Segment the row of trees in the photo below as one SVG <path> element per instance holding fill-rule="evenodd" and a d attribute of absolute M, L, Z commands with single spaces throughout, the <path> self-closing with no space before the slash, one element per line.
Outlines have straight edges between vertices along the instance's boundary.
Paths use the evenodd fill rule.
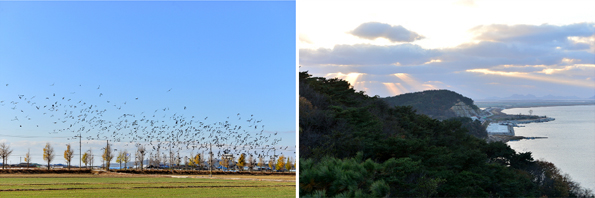
<path fill-rule="evenodd" d="M 249 170 L 253 170 L 254 166 L 264 167 L 264 157 L 260 156 L 258 162 L 250 155 L 247 162 L 245 155 L 241 154 L 237 163 L 233 163 L 233 158 L 222 156 L 219 162 L 220 165 L 228 169 L 233 166 L 234 167 L 242 169 L 249 166 Z M 109 169 L 109 165 L 115 156 L 116 158 L 116 163 L 120 163 L 120 168 L 122 168 L 122 163 L 127 164 L 131 161 L 131 154 L 127 150 L 119 151 L 116 157 L 109 143 L 103 149 L 102 160 L 107 171 Z M 284 167 L 287 170 L 291 170 L 294 164 L 287 158 L 282 155 L 278 158 L 275 164 L 272 159 L 269 161 L 268 165 L 271 170 L 283 170 Z M 186 158 L 184 164 L 187 166 L 202 168 L 203 161 L 212 166 L 212 156 L 210 160 L 203 159 L 203 154 L 196 154 Z M 50 163 L 54 161 L 55 155 L 54 149 L 49 142 L 43 149 L 43 160 L 47 162 L 48 171 L 50 168 Z M 4 142 L 0 144 L 0 157 L 3 161 L 3 168 L 4 170 L 8 156 L 14 151 Z M 93 153 L 91 149 L 88 149 L 82 156 L 81 160 L 87 169 L 89 165 L 93 166 L 94 158 Z M 142 145 L 137 146 L 136 158 L 137 162 L 140 162 L 140 169 L 143 170 L 146 150 Z M 67 147 L 64 153 L 64 158 L 67 163 L 68 168 L 70 171 L 71 162 L 74 157 L 74 151 L 68 143 Z M 160 166 L 161 158 L 157 155 L 149 158 L 150 165 Z M 172 153 L 170 153 L 170 164 L 180 164 L 181 159 L 179 156 L 174 158 Z M 24 157 L 28 168 L 31 161 L 30 152 L 29 150 Z M 165 155 L 163 158 L 167 158 Z"/>
<path fill-rule="evenodd" d="M 2 168 L 5 169 L 6 164 L 8 157 L 12 154 L 13 150 L 13 149 L 9 148 L 11 147 L 4 142 L 0 144 L 0 158 L 2 158 Z M 50 167 L 50 163 L 54 160 L 55 156 L 55 153 L 53 147 L 49 144 L 51 143 L 46 143 L 46 145 L 43 149 L 43 160 L 47 162 L 48 164 L 48 170 Z M 66 144 L 67 148 L 64 152 L 64 157 L 68 165 L 69 170 L 72 159 L 74 158 L 74 150 L 72 149 L 70 144 Z M 28 168 L 31 162 L 30 149 L 25 155 L 24 161 L 27 163 Z M 84 157 L 86 157 L 87 153 L 86 152 Z M 85 162 L 87 162 L 86 159 Z"/>
<path fill-rule="evenodd" d="M 233 156 L 231 158 L 223 156 L 221 158 L 220 165 L 228 169 L 233 166 L 238 169 L 243 170 L 247 166 L 250 171 L 254 170 L 254 166 L 263 167 L 265 165 L 263 156 L 258 156 L 258 162 L 251 154 L 246 161 L 246 156 L 243 154 L 241 154 L 236 164 L 232 164 L 233 160 Z M 270 171 L 277 170 L 291 170 L 295 162 L 292 162 L 290 158 L 282 155 L 281 154 L 275 163 L 272 158 L 267 165 L 272 170 Z M 190 163 L 199 164 L 201 155 L 197 154 L 193 159 L 196 161 Z"/>

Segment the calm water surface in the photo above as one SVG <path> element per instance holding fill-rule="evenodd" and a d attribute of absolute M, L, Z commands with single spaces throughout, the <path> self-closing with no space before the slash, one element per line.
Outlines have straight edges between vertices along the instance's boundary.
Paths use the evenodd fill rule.
<path fill-rule="evenodd" d="M 507 109 L 502 112 L 509 114 L 529 114 L 529 110 L 533 110 L 533 115 L 543 115 L 555 118 L 555 121 L 544 123 L 531 123 L 519 128 L 515 127 L 515 133 L 519 136 L 548 137 L 548 139 L 526 140 L 516 141 L 507 143 L 518 152 L 532 152 L 534 159 L 540 159 L 554 163 L 562 172 L 570 175 L 573 181 L 580 183 L 582 187 L 585 187 L 595 191 L 595 105 L 586 105 L 584 106 L 566 106 L 544 107 L 521 108 Z"/>

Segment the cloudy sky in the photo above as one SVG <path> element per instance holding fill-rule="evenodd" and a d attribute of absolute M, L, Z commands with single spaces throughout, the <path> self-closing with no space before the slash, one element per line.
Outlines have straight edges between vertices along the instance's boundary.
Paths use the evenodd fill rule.
<path fill-rule="evenodd" d="M 288 147 L 283 155 L 295 157 L 295 85 L 296 44 L 295 2 L 104 2 L 12 2 L 0 1 L 0 142 L 7 142 L 15 150 L 8 163 L 18 163 L 30 148 L 33 162 L 43 163 L 41 152 L 46 142 L 50 142 L 57 152 L 55 163 L 64 163 L 63 154 L 67 143 L 75 145 L 78 165 L 79 141 L 71 139 L 73 135 L 83 134 L 83 152 L 91 147 L 96 155 L 95 166 L 99 162 L 100 150 L 108 139 L 119 149 L 136 150 L 132 144 L 141 143 L 149 146 L 149 142 L 127 139 L 131 136 L 119 136 L 125 140 L 119 142 L 110 135 L 111 131 L 130 133 L 130 129 L 110 126 L 106 128 L 96 127 L 97 122 L 85 123 L 81 122 L 72 127 L 68 124 L 78 120 L 98 118 L 113 123 L 138 120 L 157 120 L 173 128 L 176 124 L 170 118 L 174 116 L 209 124 L 228 122 L 249 131 L 247 120 L 260 121 L 257 130 L 270 138 L 280 140 L 278 146 Z M 106 112 L 83 111 L 83 107 Z M 193 137 L 204 143 L 203 136 L 197 135 Z"/>
<path fill-rule="evenodd" d="M 363 90 L 369 95 L 389 96 L 430 89 L 449 89 L 475 99 L 494 97 L 505 97 L 515 94 L 532 94 L 539 97 L 548 95 L 587 98 L 595 95 L 595 14 L 592 10 L 595 5 L 592 1 L 488 1 L 459 0 L 455 1 L 349 1 L 338 3 L 334 1 L 299 1 L 297 5 L 297 23 L 300 71 L 308 71 L 314 76 L 342 78 L 350 82 L 356 90 Z"/>

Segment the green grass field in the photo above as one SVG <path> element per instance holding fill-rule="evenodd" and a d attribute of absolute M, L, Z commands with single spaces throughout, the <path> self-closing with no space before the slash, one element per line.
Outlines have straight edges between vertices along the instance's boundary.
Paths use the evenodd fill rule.
<path fill-rule="evenodd" d="M 123 175 L 64 174 L 31 174 L 23 175 L 8 174 L 0 176 L 0 197 L 296 197 L 295 176 L 275 177 L 260 176 L 231 178 L 231 176 L 214 179 L 194 176 L 189 176 L 185 178 L 173 178 L 169 176 Z"/>

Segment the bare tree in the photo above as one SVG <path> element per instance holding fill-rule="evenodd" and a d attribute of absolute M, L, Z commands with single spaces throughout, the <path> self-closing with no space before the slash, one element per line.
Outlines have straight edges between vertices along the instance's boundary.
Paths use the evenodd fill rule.
<path fill-rule="evenodd" d="M 157 152 L 154 157 L 153 162 L 153 166 L 158 167 L 159 167 L 159 166 L 161 163 L 161 155 L 160 157 L 159 152 L 157 149 Z"/>
<path fill-rule="evenodd" d="M 174 162 L 175 164 L 174 158 L 175 156 L 170 150 L 169 155 L 169 168 L 172 169 L 173 167 Z"/>
<path fill-rule="evenodd" d="M 177 167 L 179 167 L 181 163 L 181 157 L 179 155 L 179 151 L 175 159 L 176 168 Z"/>
<path fill-rule="evenodd" d="M 140 166 L 142 172 L 143 169 L 143 163 L 146 150 L 145 150 L 144 146 L 140 145 L 137 148 L 137 152 L 136 156 L 138 161 L 140 161 Z"/>
<path fill-rule="evenodd" d="M 153 160 L 153 156 L 152 151 L 150 154 L 149 152 L 148 165 L 149 167 L 153 165 L 154 164 Z"/>
<path fill-rule="evenodd" d="M 1 157 L 3 161 L 1 162 L 3 163 L 2 166 L 4 170 L 5 168 L 6 163 L 8 160 L 8 158 L 13 151 L 10 147 L 10 146 L 5 143 L 5 142 L 1 142 L 3 143 L 0 143 L 0 159 Z"/>
<path fill-rule="evenodd" d="M 48 162 L 48 167 L 47 165 L 48 171 L 50 168 L 50 166 L 51 160 L 52 162 L 55 156 L 55 152 L 54 154 L 53 146 L 52 148 L 49 142 L 48 142 L 44 148 L 43 151 L 43 159 Z"/>
<path fill-rule="evenodd" d="M 253 158 L 253 155 L 250 155 L 248 159 L 247 164 L 249 171 L 252 171 L 255 164 L 255 162 Z"/>
<path fill-rule="evenodd" d="M 262 171 L 262 167 L 264 166 L 264 157 L 260 155 L 259 156 L 259 160 L 258 165 L 260 170 Z"/>
<path fill-rule="evenodd" d="M 134 158 L 135 159 L 134 162 L 134 167 L 137 167 L 138 170 L 139 161 L 138 163 L 138 157 L 136 154 Z"/>
<path fill-rule="evenodd" d="M 188 158 L 187 156 L 184 156 L 184 159 L 185 169 L 189 168 L 188 167 L 188 161 L 189 163 Z"/>
<path fill-rule="evenodd" d="M 83 164 L 84 162 L 87 169 L 89 164 L 91 164 L 91 168 L 93 165 L 93 158 L 94 158 L 92 154 L 92 150 L 90 148 L 87 152 L 86 151 L 82 157 Z"/>
<path fill-rule="evenodd" d="M 123 160 L 125 164 L 127 170 L 128 168 L 128 166 L 127 165 L 130 160 L 131 156 L 130 158 L 130 153 L 127 152 L 127 150 L 124 150 L 124 153 Z"/>
<path fill-rule="evenodd" d="M 168 155 L 164 153 L 161 154 L 163 154 L 161 160 L 163 162 L 164 168 L 168 163 L 168 159 L 169 161 Z M 171 162 L 170 160 L 170 164 L 171 166 Z"/>
<path fill-rule="evenodd" d="M 92 153 L 92 149 L 89 149 L 88 152 L 89 153 L 88 160 L 88 164 L 92 164 L 91 165 L 92 168 L 94 164 L 94 157 Z"/>

